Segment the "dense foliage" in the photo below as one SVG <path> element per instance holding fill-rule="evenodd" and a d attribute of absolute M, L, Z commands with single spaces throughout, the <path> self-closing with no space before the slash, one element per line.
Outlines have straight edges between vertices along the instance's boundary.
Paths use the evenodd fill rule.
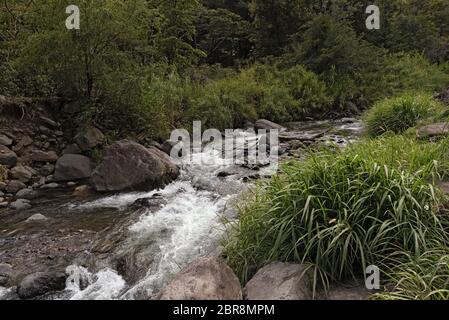
<path fill-rule="evenodd" d="M 367 30 L 365 26 L 365 5 L 355 0 L 330 1 L 312 0 L 279 1 L 267 0 L 191 0 L 169 1 L 154 0 L 108 1 L 7 0 L 0 4 L 0 93 L 8 95 L 41 96 L 58 95 L 79 101 L 84 108 L 76 124 L 92 122 L 119 136 L 134 131 L 156 138 L 165 136 L 170 129 L 184 125 L 193 118 L 202 119 L 213 127 L 235 126 L 260 116 L 279 121 L 347 115 L 368 107 L 378 100 L 405 90 L 437 90 L 449 84 L 448 48 L 449 44 L 449 5 L 445 0 L 429 0 L 425 5 L 418 1 L 379 1 L 382 17 L 380 30 Z M 69 3 L 79 5 L 81 12 L 81 30 L 67 30 L 64 25 L 67 15 L 64 10 Z M 216 110 L 220 110 L 220 117 L 215 118 Z"/>

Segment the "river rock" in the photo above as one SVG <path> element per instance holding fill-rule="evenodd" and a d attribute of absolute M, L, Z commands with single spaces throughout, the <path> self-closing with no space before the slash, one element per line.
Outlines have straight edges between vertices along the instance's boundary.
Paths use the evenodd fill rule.
<path fill-rule="evenodd" d="M 50 175 L 54 173 L 55 167 L 53 164 L 47 164 L 43 166 L 39 169 L 39 173 L 43 176 L 47 176 Z"/>
<path fill-rule="evenodd" d="M 93 192 L 92 188 L 90 186 L 86 185 L 82 185 L 80 186 L 79 186 L 74 190 L 72 195 L 76 197 L 86 197 L 90 196 Z"/>
<path fill-rule="evenodd" d="M 259 119 L 261 120 L 257 120 L 254 126 L 256 130 L 278 130 L 281 132 L 286 131 L 286 128 L 280 125 L 265 119 Z"/>
<path fill-rule="evenodd" d="M 62 186 L 59 185 L 61 184 L 55 183 L 54 182 L 52 183 L 45 184 L 40 187 L 40 189 L 45 190 L 56 189 Z"/>
<path fill-rule="evenodd" d="M 0 286 L 7 287 L 9 284 L 12 278 L 13 273 L 13 269 L 11 265 L 3 263 L 1 263 L 0 266 Z"/>
<path fill-rule="evenodd" d="M 448 135 L 449 133 L 449 124 L 448 122 L 445 122 L 441 123 L 436 123 L 425 126 L 418 129 L 418 137 L 421 138 L 427 138 L 439 136 Z"/>
<path fill-rule="evenodd" d="M 11 169 L 10 173 L 13 179 L 20 180 L 20 181 L 25 183 L 29 182 L 32 177 L 35 173 L 35 171 L 31 168 L 26 166 L 18 165 Z"/>
<path fill-rule="evenodd" d="M 34 199 L 38 197 L 38 193 L 31 188 L 26 188 L 17 192 L 15 196 L 17 200 L 18 199 L 23 199 L 30 200 Z"/>
<path fill-rule="evenodd" d="M 283 263 L 279 262 L 274 262 L 259 270 L 256 274 L 247 284 L 244 290 L 246 299 L 249 300 L 310 300 L 313 298 L 312 293 L 312 288 L 313 270 L 307 265 Z"/>
<path fill-rule="evenodd" d="M 161 208 L 167 204 L 167 202 L 162 195 L 158 194 L 156 194 L 151 197 L 147 198 L 140 198 L 135 201 L 132 205 L 132 208 L 137 209 L 146 209 L 152 212 L 154 212 L 161 209 Z"/>
<path fill-rule="evenodd" d="M 14 210 L 19 210 L 17 211 L 29 209 L 32 207 L 29 200 L 23 199 L 17 199 L 17 200 L 9 204 L 10 208 Z"/>
<path fill-rule="evenodd" d="M 37 162 L 48 162 L 53 163 L 57 161 L 58 159 L 56 152 L 52 151 L 44 152 L 46 151 L 38 150 L 34 150 L 31 154 L 31 160 Z"/>
<path fill-rule="evenodd" d="M 7 136 L 2 134 L 0 134 L 0 145 L 9 146 L 11 146 L 13 144 L 13 140 Z"/>
<path fill-rule="evenodd" d="M 55 171 L 55 176 L 54 174 L 55 181 L 70 181 L 79 180 L 91 177 L 92 171 L 91 160 L 87 157 L 81 155 L 71 154 L 65 154 L 56 162 Z"/>
<path fill-rule="evenodd" d="M 22 299 L 28 299 L 40 296 L 47 293 L 56 291 L 60 291 L 65 289 L 67 277 L 65 273 L 61 272 L 38 272 L 33 274 L 29 275 L 23 279 L 17 289 L 18 296 Z"/>
<path fill-rule="evenodd" d="M 5 146 L 0 144 L 0 165 L 3 165 L 7 167 L 12 167 L 16 165 L 17 161 L 18 158 L 16 153 Z"/>
<path fill-rule="evenodd" d="M 82 152 L 82 151 L 78 145 L 74 143 L 67 146 L 62 152 L 63 155 L 68 154 L 81 154 Z"/>
<path fill-rule="evenodd" d="M 9 193 L 15 194 L 16 193 L 20 190 L 26 188 L 26 185 L 22 182 L 19 180 L 12 180 L 8 182 L 6 187 L 6 191 Z"/>
<path fill-rule="evenodd" d="M 42 222 L 47 220 L 49 219 L 45 216 L 41 214 L 35 214 L 33 215 L 26 220 L 26 222 Z"/>
<path fill-rule="evenodd" d="M 365 286 L 361 285 L 354 284 L 352 285 L 333 285 L 329 290 L 326 295 L 323 296 L 323 299 L 332 300 L 340 300 L 338 301 L 345 300 L 353 301 L 362 300 L 369 300 L 370 295 L 374 293 L 369 291 Z"/>
<path fill-rule="evenodd" d="M 110 191 L 119 191 L 129 189 L 145 189 L 150 190 L 164 185 L 172 181 L 179 175 L 179 168 L 173 164 L 169 157 L 163 152 L 153 147 L 147 148 L 137 143 L 127 140 L 123 140 L 115 143 L 105 149 L 103 161 L 95 170 L 92 177 L 93 185 L 96 190 L 101 192 Z"/>
<path fill-rule="evenodd" d="M 87 129 L 79 133 L 75 136 L 74 140 L 79 147 L 83 152 L 88 151 L 99 145 L 100 145 L 105 141 L 105 137 L 102 132 L 98 129 L 94 127 L 88 127 Z"/>
<path fill-rule="evenodd" d="M 216 258 L 200 258 L 188 266 L 182 271 L 175 276 L 175 278 L 162 290 L 161 300 L 242 300 L 242 295 L 241 287 L 237 277 L 229 267 L 223 262 Z"/>

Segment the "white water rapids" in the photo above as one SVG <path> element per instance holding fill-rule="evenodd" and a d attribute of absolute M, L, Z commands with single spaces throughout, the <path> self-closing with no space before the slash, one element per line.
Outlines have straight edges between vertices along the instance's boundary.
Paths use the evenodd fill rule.
<path fill-rule="evenodd" d="M 225 233 L 224 220 L 237 219 L 234 207 L 235 199 L 250 185 L 244 182 L 244 178 L 253 176 L 250 180 L 272 175 L 278 169 L 276 164 L 254 171 L 234 164 L 232 160 L 224 160 L 221 153 L 215 149 L 214 143 L 209 143 L 201 153 L 194 154 L 192 159 L 181 164 L 181 173 L 178 179 L 161 190 L 117 194 L 86 202 L 73 202 L 65 206 L 64 210 L 73 213 L 74 217 L 82 217 L 85 212 L 101 213 L 103 209 L 114 208 L 114 212 L 134 212 L 131 206 L 137 199 L 150 198 L 157 195 L 165 201 L 157 210 L 142 209 L 137 216 L 126 220 L 127 224 L 117 226 L 125 229 L 121 234 L 126 240 L 120 243 L 118 249 L 110 254 L 131 252 L 132 258 L 137 260 L 139 266 L 145 266 L 138 274 L 137 278 L 127 282 L 115 269 L 117 264 L 101 264 L 93 270 L 88 270 L 75 262 L 66 269 L 67 276 L 66 289 L 62 292 L 53 294 L 45 298 L 54 299 L 94 300 L 127 299 L 147 299 L 156 298 L 161 289 L 183 268 L 199 257 L 219 253 L 220 241 Z M 316 138 L 320 141 L 345 145 L 356 139 L 362 128 L 361 121 L 351 119 L 333 124 L 329 121 L 293 124 L 289 131 L 293 136 L 300 135 L 303 139 L 321 132 L 326 133 Z M 0 288 L 0 298 L 10 295 L 15 288 Z M 245 139 L 245 133 L 239 132 L 236 139 Z"/>

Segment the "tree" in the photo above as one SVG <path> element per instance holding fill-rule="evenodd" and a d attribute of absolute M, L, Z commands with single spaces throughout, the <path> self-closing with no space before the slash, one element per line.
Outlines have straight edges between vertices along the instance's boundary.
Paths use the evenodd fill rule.
<path fill-rule="evenodd" d="M 261 57 L 269 55 L 277 55 L 281 54 L 288 43 L 292 35 L 298 32 L 300 27 L 306 20 L 306 8 L 304 4 L 304 0 L 254 0 L 251 5 L 251 11 L 254 17 L 255 37 L 254 36 L 256 56 Z"/>
<path fill-rule="evenodd" d="M 251 48 L 250 38 L 251 34 L 251 28 L 250 23 L 236 14 L 224 9 L 219 9 L 213 10 L 204 8 L 197 13 L 197 20 L 196 24 L 197 32 L 195 39 L 196 44 L 199 49 L 207 53 L 207 57 L 203 61 L 209 64 L 214 64 L 219 63 L 225 66 L 232 66 L 238 61 L 248 58 Z"/>

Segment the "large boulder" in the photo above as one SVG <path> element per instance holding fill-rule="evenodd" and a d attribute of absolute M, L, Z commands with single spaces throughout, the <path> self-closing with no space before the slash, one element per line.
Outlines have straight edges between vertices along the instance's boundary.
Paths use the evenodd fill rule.
<path fill-rule="evenodd" d="M 7 167 L 12 167 L 16 165 L 17 161 L 18 158 L 16 153 L 5 146 L 0 144 L 0 165 L 3 165 Z"/>
<path fill-rule="evenodd" d="M 312 290 L 312 286 L 313 272 L 309 265 L 294 264 L 274 262 L 259 270 L 256 274 L 247 284 L 244 290 L 246 299 L 249 300 L 309 300 L 313 299 Z"/>
<path fill-rule="evenodd" d="M 278 130 L 281 132 L 286 131 L 286 128 L 280 125 L 265 119 L 259 119 L 261 120 L 257 120 L 254 126 L 256 130 Z"/>
<path fill-rule="evenodd" d="M 105 149 L 103 161 L 94 171 L 92 178 L 93 185 L 96 190 L 101 192 L 114 191 L 118 191 L 130 189 L 154 189 L 170 182 L 176 178 L 179 174 L 179 169 L 165 153 L 153 147 L 147 148 L 137 143 L 127 140 L 123 140 L 115 143 Z"/>
<path fill-rule="evenodd" d="M 77 134 L 74 139 L 76 143 L 83 152 L 88 151 L 99 145 L 103 144 L 104 140 L 105 142 L 105 137 L 102 132 L 98 129 L 94 127 L 88 127 L 87 129 Z"/>
<path fill-rule="evenodd" d="M 162 290 L 161 300 L 242 300 L 242 295 L 241 287 L 237 277 L 229 267 L 223 262 L 215 258 L 201 258 L 188 266 L 182 271 L 175 276 L 175 278 Z"/>
<path fill-rule="evenodd" d="M 91 160 L 87 157 L 81 155 L 71 154 L 65 154 L 56 162 L 55 171 L 55 176 L 54 174 L 55 181 L 69 181 L 85 179 L 90 177 L 92 173 L 92 169 Z"/>
<path fill-rule="evenodd" d="M 38 272 L 33 274 L 29 275 L 23 279 L 17 289 L 18 296 L 22 299 L 28 299 L 40 296 L 47 293 L 56 291 L 60 291 L 65 289 L 67 277 L 65 273 L 61 272 Z"/>
<path fill-rule="evenodd" d="M 447 122 L 444 122 L 440 123 L 436 123 L 424 126 L 418 129 L 418 137 L 421 138 L 428 138 L 440 136 L 447 135 L 449 134 L 449 123 Z"/>

